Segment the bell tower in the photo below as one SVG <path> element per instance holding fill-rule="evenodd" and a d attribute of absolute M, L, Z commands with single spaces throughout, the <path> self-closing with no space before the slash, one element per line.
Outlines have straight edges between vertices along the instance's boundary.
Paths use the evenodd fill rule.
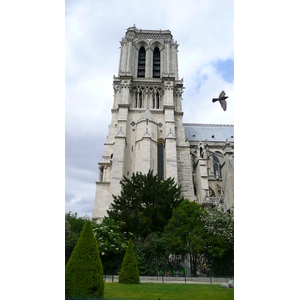
<path fill-rule="evenodd" d="M 128 28 L 125 35 L 120 42 L 121 46 L 118 76 L 113 76 L 114 102 L 111 111 L 112 117 L 102 159 L 98 164 L 99 168 L 99 177 L 96 183 L 96 192 L 94 208 L 92 218 L 104 217 L 113 199 L 112 195 L 118 196 L 121 191 L 120 182 L 124 176 L 131 177 L 132 173 L 138 172 L 147 173 L 150 169 L 162 179 L 174 178 L 178 185 L 181 185 L 182 196 L 191 200 L 195 199 L 192 180 L 192 172 L 189 143 L 186 139 L 182 120 L 183 116 L 182 107 L 183 79 L 178 78 L 178 45 L 169 30 L 141 30 L 134 26 Z"/>

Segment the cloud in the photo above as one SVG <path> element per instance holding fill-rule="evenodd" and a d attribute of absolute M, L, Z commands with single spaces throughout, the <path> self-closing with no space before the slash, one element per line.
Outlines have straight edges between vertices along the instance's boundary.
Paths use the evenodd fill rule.
<path fill-rule="evenodd" d="M 91 217 L 91 213 L 93 209 L 94 205 L 94 197 L 92 196 L 88 197 L 84 197 L 77 201 L 66 202 L 65 205 L 65 212 L 70 212 L 74 213 L 77 212 L 78 217 L 82 216 L 86 216 Z"/>
<path fill-rule="evenodd" d="M 67 203 L 71 202 L 72 198 L 73 200 L 75 196 L 76 195 L 72 192 L 68 193 L 66 193 L 65 196 L 65 202 Z"/>
<path fill-rule="evenodd" d="M 103 132 L 99 131 L 94 134 L 88 135 L 73 135 L 66 133 L 65 140 L 66 145 L 65 150 L 65 156 L 66 166 L 89 170 L 94 166 L 95 170 L 98 166 L 91 162 L 96 161 L 101 159 L 102 151 L 105 146 L 101 143 L 104 139 L 107 134 Z"/>
<path fill-rule="evenodd" d="M 225 80 L 231 83 L 234 79 L 234 61 L 231 59 L 227 59 L 229 60 L 219 60 L 212 64 L 217 70 L 218 74 L 220 74 L 223 78 Z"/>
<path fill-rule="evenodd" d="M 66 167 L 66 173 L 65 188 L 66 192 L 65 197 L 66 197 L 65 206 L 65 211 L 67 212 L 72 211 L 73 213 L 77 212 L 79 216 L 87 215 L 91 217 L 92 212 L 94 204 L 95 194 L 95 182 L 98 176 L 97 172 L 93 172 L 88 170 L 84 171 L 76 168 L 72 168 Z"/>

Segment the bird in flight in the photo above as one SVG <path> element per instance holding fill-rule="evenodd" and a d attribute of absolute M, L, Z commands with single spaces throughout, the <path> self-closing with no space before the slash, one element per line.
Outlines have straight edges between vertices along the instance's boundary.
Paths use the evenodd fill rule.
<path fill-rule="evenodd" d="M 221 106 L 224 111 L 226 111 L 227 105 L 226 99 L 229 97 L 225 94 L 224 90 L 220 93 L 219 98 L 213 98 L 212 101 L 213 103 L 217 101 L 219 101 Z"/>

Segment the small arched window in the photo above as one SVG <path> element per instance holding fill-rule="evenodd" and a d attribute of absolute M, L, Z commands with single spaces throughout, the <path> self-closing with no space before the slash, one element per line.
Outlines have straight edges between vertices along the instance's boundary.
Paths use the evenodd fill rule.
<path fill-rule="evenodd" d="M 142 46 L 139 51 L 138 62 L 138 68 L 137 77 L 145 77 L 145 64 L 146 52 L 144 47 Z"/>
<path fill-rule="evenodd" d="M 153 52 L 153 78 L 160 78 L 160 52 L 158 47 L 155 47 L 154 51 Z"/>

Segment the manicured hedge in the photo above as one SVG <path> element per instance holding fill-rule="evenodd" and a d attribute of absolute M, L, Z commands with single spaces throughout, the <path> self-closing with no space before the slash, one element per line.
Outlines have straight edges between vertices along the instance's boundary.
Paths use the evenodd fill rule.
<path fill-rule="evenodd" d="M 66 266 L 65 273 L 65 296 L 80 297 L 86 296 L 87 297 L 103 297 L 104 291 L 103 269 L 95 237 L 94 238 L 92 227 L 90 221 L 86 221 L 80 236 L 76 245 Z"/>
<path fill-rule="evenodd" d="M 136 284 L 140 282 L 139 276 L 139 272 L 136 259 L 134 250 L 133 249 L 133 243 L 131 239 L 130 239 L 122 264 L 118 279 L 120 284 L 121 283 L 132 284 Z"/>

